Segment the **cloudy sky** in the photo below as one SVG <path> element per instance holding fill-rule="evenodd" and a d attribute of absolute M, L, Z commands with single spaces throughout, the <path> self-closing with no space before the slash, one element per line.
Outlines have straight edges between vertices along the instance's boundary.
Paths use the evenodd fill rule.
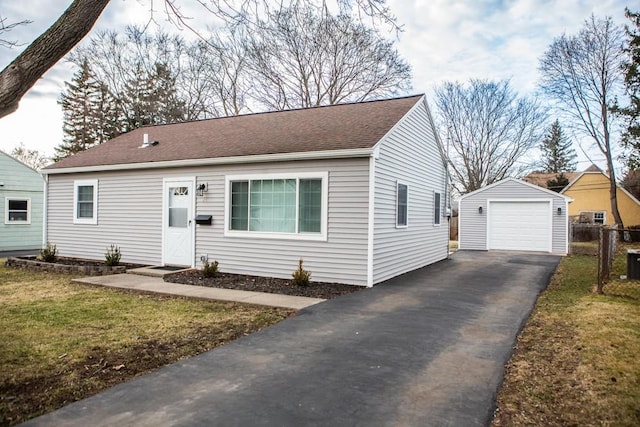
<path fill-rule="evenodd" d="M 610 16 L 619 24 L 626 24 L 624 9 L 629 1 L 615 0 L 388 0 L 388 4 L 405 31 L 398 35 L 397 48 L 413 68 L 413 93 L 433 94 L 433 86 L 447 80 L 465 81 L 471 78 L 496 79 L 510 79 L 513 87 L 522 95 L 534 95 L 538 75 L 537 68 L 538 60 L 553 39 L 563 33 L 575 34 L 592 13 L 599 17 Z M 62 139 L 62 112 L 56 101 L 63 89 L 65 80 L 70 80 L 73 69 L 62 60 L 23 98 L 18 111 L 0 120 L 0 149 L 8 151 L 22 142 L 28 147 L 50 155 Z M 10 22 L 26 19 L 34 22 L 4 34 L 3 38 L 27 45 L 54 22 L 71 2 L 71 0 L 27 0 L 15 1 L 1 0 L 0 5 L 0 16 Z M 151 3 L 156 8 L 155 19 L 165 30 L 180 31 L 164 20 L 161 0 L 112 0 L 92 31 L 122 28 L 130 24 L 148 22 Z M 186 15 L 199 17 L 190 22 L 192 27 L 204 29 L 213 23 L 213 18 L 198 6 L 196 0 L 181 0 Z M 26 46 L 10 49 L 0 47 L 0 68 L 4 68 Z M 581 154 L 579 168 L 589 166 L 586 158 Z M 184 37 L 193 37 L 186 29 Z M 595 154 L 594 161 L 602 160 Z M 394 32 L 388 37 L 396 37 Z"/>

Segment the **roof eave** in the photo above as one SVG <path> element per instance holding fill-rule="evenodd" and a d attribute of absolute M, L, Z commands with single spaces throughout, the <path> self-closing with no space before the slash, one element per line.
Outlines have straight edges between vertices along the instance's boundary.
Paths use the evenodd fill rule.
<path fill-rule="evenodd" d="M 347 158 L 368 157 L 373 155 L 374 151 L 373 147 L 352 149 L 336 150 L 267 154 L 213 158 L 190 159 L 122 164 L 85 166 L 61 168 L 44 169 L 40 172 L 45 175 L 78 173 L 112 171 L 168 168 L 207 166 L 246 163 L 260 163 L 284 161 L 317 160 Z"/>

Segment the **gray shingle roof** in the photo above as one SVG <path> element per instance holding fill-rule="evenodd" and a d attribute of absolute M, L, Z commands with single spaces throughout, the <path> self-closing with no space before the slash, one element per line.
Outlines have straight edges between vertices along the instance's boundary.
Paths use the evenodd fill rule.
<path fill-rule="evenodd" d="M 46 169 L 55 169 L 170 161 L 179 160 L 218 158 L 276 154 L 371 148 L 418 102 L 422 95 L 384 100 L 264 113 L 251 114 L 166 125 L 144 127 L 119 136 L 107 142 L 62 160 Z M 158 141 L 157 145 L 141 148 L 145 133 L 150 141 Z"/>

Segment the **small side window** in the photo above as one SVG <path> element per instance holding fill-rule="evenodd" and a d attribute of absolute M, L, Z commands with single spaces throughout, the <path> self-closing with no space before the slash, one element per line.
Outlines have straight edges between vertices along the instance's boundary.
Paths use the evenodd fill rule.
<path fill-rule="evenodd" d="M 408 226 L 408 185 L 397 182 L 396 206 L 396 227 L 404 227 Z"/>
<path fill-rule="evenodd" d="M 434 225 L 440 225 L 441 217 L 441 193 L 435 191 L 434 196 Z"/>
<path fill-rule="evenodd" d="M 5 200 L 5 224 L 9 225 L 12 224 L 30 224 L 31 220 L 30 216 L 31 212 L 31 204 L 29 198 L 13 198 L 7 197 Z"/>
<path fill-rule="evenodd" d="M 82 180 L 80 181 L 74 181 L 74 213 L 73 222 L 77 224 L 97 224 L 98 194 L 98 180 Z"/>

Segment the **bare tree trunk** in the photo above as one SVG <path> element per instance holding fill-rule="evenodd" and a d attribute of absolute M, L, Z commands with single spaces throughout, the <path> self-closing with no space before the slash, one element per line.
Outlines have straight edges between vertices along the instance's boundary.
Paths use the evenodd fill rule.
<path fill-rule="evenodd" d="M 38 80 L 43 74 L 53 66 L 89 32 L 110 0 L 75 0 L 56 22 L 31 44 L 12 62 L 5 69 L 0 72 L 0 118 L 14 112 L 18 107 L 19 102 L 22 97 Z"/>

